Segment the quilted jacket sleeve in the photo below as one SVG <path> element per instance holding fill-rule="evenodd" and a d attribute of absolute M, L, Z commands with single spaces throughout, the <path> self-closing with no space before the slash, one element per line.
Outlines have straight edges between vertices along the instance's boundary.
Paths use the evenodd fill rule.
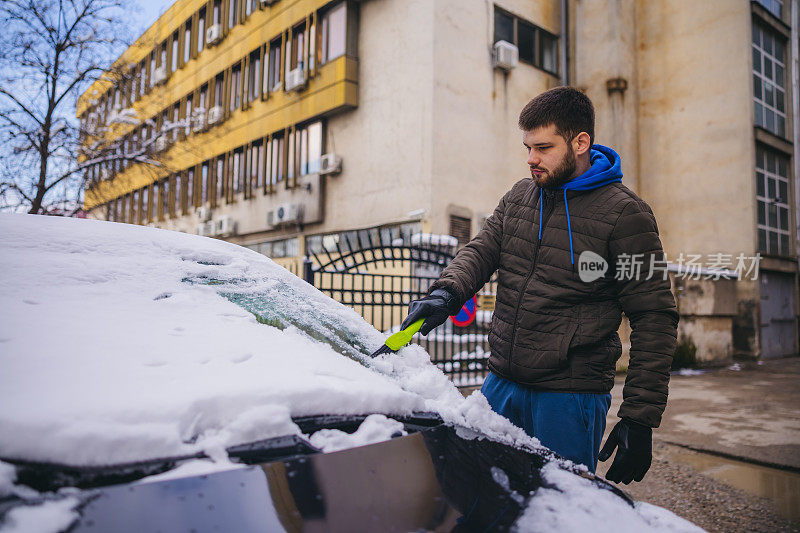
<path fill-rule="evenodd" d="M 623 402 L 617 415 L 653 427 L 658 427 L 667 402 L 669 373 L 677 339 L 677 326 L 679 318 L 669 279 L 665 279 L 663 251 L 655 218 L 649 206 L 640 199 L 631 199 L 624 208 L 612 232 L 609 247 L 613 263 L 616 267 L 617 297 L 622 309 L 628 318 L 632 329 L 630 340 L 630 358 L 627 375 L 623 391 Z M 641 265 L 641 273 L 637 276 L 635 265 Z M 654 260 L 656 267 L 651 276 L 651 266 Z"/>
<path fill-rule="evenodd" d="M 445 289 L 456 296 L 455 300 L 458 305 L 449 310 L 453 314 L 486 283 L 499 266 L 503 227 L 503 221 L 508 200 L 517 186 L 505 194 L 492 214 L 488 217 L 484 226 L 478 234 L 466 245 L 459 251 L 451 263 L 445 268 L 440 277 L 431 287 L 431 291 L 438 289 Z"/>

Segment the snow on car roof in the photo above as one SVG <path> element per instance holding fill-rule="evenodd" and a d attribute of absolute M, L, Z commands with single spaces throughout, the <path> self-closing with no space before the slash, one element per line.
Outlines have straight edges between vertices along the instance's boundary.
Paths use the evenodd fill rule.
<path fill-rule="evenodd" d="M 299 317 L 297 324 L 323 324 L 316 335 L 345 335 L 360 351 L 377 349 L 386 339 L 352 310 L 332 300 L 264 256 L 231 243 L 159 229 L 98 221 L 24 215 L 0 215 L 0 428 L 0 457 L 84 466 L 113 464 L 204 452 L 212 457 L 223 455 L 227 446 L 301 432 L 290 417 L 318 414 L 408 414 L 414 411 L 436 411 L 446 420 L 470 426 L 513 444 L 535 447 L 539 444 L 490 410 L 481 394 L 465 400 L 418 345 L 379 359 L 358 361 L 358 351 L 342 355 L 336 347 L 316 340 L 290 322 L 280 328 L 260 323 L 242 298 L 261 306 L 267 299 L 278 317 Z"/>

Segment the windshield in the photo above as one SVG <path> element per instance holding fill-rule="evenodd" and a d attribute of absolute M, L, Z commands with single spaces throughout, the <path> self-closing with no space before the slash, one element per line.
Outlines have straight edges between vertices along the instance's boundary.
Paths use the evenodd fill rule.
<path fill-rule="evenodd" d="M 319 305 L 317 299 L 310 300 L 283 280 L 273 279 L 211 279 L 201 275 L 196 277 L 184 279 L 188 283 L 198 283 L 210 285 L 222 296 L 251 313 L 261 323 L 283 330 L 289 327 L 294 327 L 316 340 L 327 344 L 337 352 L 362 363 L 373 351 L 368 345 L 370 335 L 363 328 L 357 329 L 341 319 L 341 313 L 332 312 L 328 306 Z M 325 298 L 320 293 L 318 298 Z"/>

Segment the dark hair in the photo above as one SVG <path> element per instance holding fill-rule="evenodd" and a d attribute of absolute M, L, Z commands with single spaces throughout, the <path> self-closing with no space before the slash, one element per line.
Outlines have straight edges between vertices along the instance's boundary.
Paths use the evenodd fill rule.
<path fill-rule="evenodd" d="M 582 132 L 586 132 L 590 137 L 590 144 L 594 143 L 594 109 L 591 100 L 584 94 L 573 87 L 565 86 L 559 86 L 540 94 L 531 100 L 521 111 L 518 124 L 522 130 L 527 131 L 554 124 L 558 134 L 568 142 Z"/>

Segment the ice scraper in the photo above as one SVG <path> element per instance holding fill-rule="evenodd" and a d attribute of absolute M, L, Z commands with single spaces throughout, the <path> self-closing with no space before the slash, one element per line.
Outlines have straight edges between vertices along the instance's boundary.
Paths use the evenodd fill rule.
<path fill-rule="evenodd" d="M 386 340 L 384 345 L 372 354 L 371 357 L 375 357 L 379 355 L 388 353 L 395 352 L 410 342 L 414 334 L 418 332 L 425 320 L 425 318 L 421 318 L 413 323 L 408 327 L 397 332 L 392 335 Z"/>

